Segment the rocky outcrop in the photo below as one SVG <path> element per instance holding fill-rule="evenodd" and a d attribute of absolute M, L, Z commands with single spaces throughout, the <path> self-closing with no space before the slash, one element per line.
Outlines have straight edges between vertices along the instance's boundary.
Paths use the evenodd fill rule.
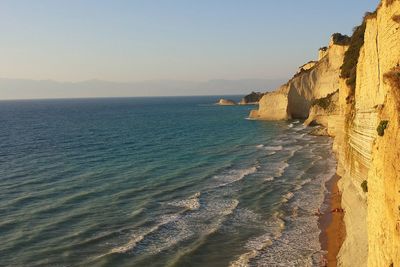
<path fill-rule="evenodd" d="M 318 61 L 309 61 L 309 62 L 299 67 L 298 72 L 296 73 L 301 73 L 301 72 L 309 70 L 315 66 Z"/>
<path fill-rule="evenodd" d="M 264 93 L 258 92 L 253 92 L 247 95 L 244 98 L 243 97 L 239 103 L 239 105 L 245 105 L 258 104 L 260 100 L 264 95 Z"/>
<path fill-rule="evenodd" d="M 329 46 L 326 50 L 325 54 L 318 62 L 310 62 L 300 67 L 299 72 L 287 83 L 283 85 L 274 92 L 265 94 L 260 101 L 258 111 L 251 112 L 250 117 L 254 119 L 272 120 L 281 119 L 292 119 L 296 118 L 305 119 L 308 117 L 311 105 L 313 100 L 326 96 L 339 88 L 339 78 L 340 68 L 342 64 L 345 51 L 347 50 L 347 45 L 340 44 L 336 44 L 332 37 Z"/>
<path fill-rule="evenodd" d="M 317 99 L 312 102 L 308 118 L 303 124 L 307 126 L 312 125 L 320 125 L 326 130 L 320 132 L 326 133 L 326 135 L 333 136 L 335 135 L 337 130 L 335 126 L 338 118 L 340 115 L 338 103 L 339 97 L 339 88 L 338 90 L 330 94 L 323 98 Z"/>
<path fill-rule="evenodd" d="M 225 106 L 229 106 L 236 105 L 236 102 L 232 100 L 226 99 L 220 99 L 217 103 L 217 105 Z"/>
<path fill-rule="evenodd" d="M 265 119 L 274 120 L 283 120 L 288 118 L 287 114 L 288 98 L 286 93 L 279 91 L 274 92 L 268 92 L 260 99 L 259 106 L 258 110 L 252 110 L 249 116 L 250 118 L 257 119 L 261 118 Z"/>

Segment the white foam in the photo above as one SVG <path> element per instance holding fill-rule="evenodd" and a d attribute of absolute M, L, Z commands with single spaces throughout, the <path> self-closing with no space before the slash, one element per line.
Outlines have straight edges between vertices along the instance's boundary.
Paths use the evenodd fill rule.
<path fill-rule="evenodd" d="M 285 202 L 289 201 L 292 197 L 293 199 L 294 193 L 290 192 L 289 192 L 283 196 L 283 200 L 281 201 Z"/>
<path fill-rule="evenodd" d="M 251 261 L 251 265 L 258 266 L 318 266 L 320 258 L 323 254 L 319 240 L 320 230 L 318 224 L 318 217 L 313 215 L 322 205 L 325 195 L 325 183 L 335 172 L 335 164 L 333 156 L 318 161 L 322 173 L 311 178 L 301 181 L 299 185 L 312 184 L 306 187 L 296 193 L 296 199 L 292 191 L 283 196 L 284 201 L 292 200 L 286 204 L 290 212 L 284 220 L 291 226 L 282 231 L 282 236 L 277 239 L 273 239 L 273 244 L 260 251 Z"/>
<path fill-rule="evenodd" d="M 135 248 L 137 244 L 143 240 L 144 238 L 150 234 L 155 232 L 160 229 L 160 227 L 167 224 L 177 220 L 180 217 L 178 213 L 174 215 L 168 215 L 161 217 L 161 219 L 159 223 L 152 227 L 146 229 L 141 232 L 142 233 L 133 234 L 130 239 L 126 244 L 112 249 L 108 254 L 117 253 L 125 253 Z"/>
<path fill-rule="evenodd" d="M 253 121 L 257 120 L 257 119 L 249 117 L 246 117 L 245 120 L 248 120 Z"/>
<path fill-rule="evenodd" d="M 187 199 L 176 201 L 175 201 L 168 203 L 168 204 L 173 206 L 187 208 L 185 209 L 192 210 L 196 210 L 200 208 L 200 205 L 199 198 L 201 194 L 202 193 L 198 192 L 191 196 Z"/>
<path fill-rule="evenodd" d="M 246 169 L 235 170 L 232 170 L 225 174 L 214 176 L 214 179 L 218 180 L 220 182 L 217 186 L 217 187 L 221 187 L 226 186 L 241 180 L 245 177 L 256 172 L 258 167 L 254 166 Z"/>
<path fill-rule="evenodd" d="M 265 149 L 271 151 L 280 151 L 284 148 L 281 146 L 266 146 Z"/>
<path fill-rule="evenodd" d="M 257 144 L 256 148 L 260 149 L 264 147 L 264 145 L 262 144 L 258 145 Z"/>
<path fill-rule="evenodd" d="M 284 223 L 281 219 L 281 212 L 275 212 L 272 218 L 266 223 L 267 229 L 266 228 L 267 233 L 257 237 L 251 239 L 246 243 L 245 248 L 249 251 L 240 255 L 236 260 L 230 262 L 230 267 L 245 267 L 249 266 L 250 260 L 254 259 L 259 256 L 262 251 L 273 244 L 273 240 L 277 239 L 277 238 L 281 237 L 281 234 L 284 227 Z"/>
<path fill-rule="evenodd" d="M 274 180 L 274 177 L 270 176 L 268 178 L 267 176 L 264 180 L 264 181 L 269 182 Z"/>
<path fill-rule="evenodd" d="M 267 234 L 262 236 L 255 239 L 251 240 L 246 244 L 246 248 L 251 250 L 239 256 L 240 257 L 236 260 L 231 262 L 229 266 L 232 267 L 245 267 L 249 266 L 249 264 L 250 260 L 254 258 L 258 255 L 259 251 L 272 244 L 272 242 L 269 234 Z"/>
<path fill-rule="evenodd" d="M 294 125 L 292 123 L 287 126 L 290 128 L 292 128 Z"/>
<path fill-rule="evenodd" d="M 289 164 L 286 162 L 283 162 L 279 163 L 279 166 L 276 173 L 275 177 L 281 177 L 283 174 L 285 170 L 285 169 L 289 167 Z"/>

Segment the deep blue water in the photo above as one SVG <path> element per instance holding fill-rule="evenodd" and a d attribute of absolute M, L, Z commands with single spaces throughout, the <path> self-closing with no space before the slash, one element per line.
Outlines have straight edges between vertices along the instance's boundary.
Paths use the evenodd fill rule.
<path fill-rule="evenodd" d="M 318 238 L 319 232 L 315 212 L 323 201 L 325 189 L 324 184 L 333 174 L 335 164 L 330 151 L 331 142 L 327 138 L 310 136 L 299 121 L 283 122 L 266 122 L 246 120 L 251 106 L 215 106 L 218 97 L 181 97 L 177 98 L 131 98 L 60 100 L 1 101 L 0 109 L 0 266 L 243 266 L 247 264 L 251 266 L 304 266 L 316 264 L 321 254 Z"/>

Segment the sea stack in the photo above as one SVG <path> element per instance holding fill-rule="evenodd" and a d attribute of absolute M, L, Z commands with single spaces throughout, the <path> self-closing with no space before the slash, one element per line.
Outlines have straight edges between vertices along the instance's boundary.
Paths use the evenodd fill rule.
<path fill-rule="evenodd" d="M 244 98 L 243 97 L 239 103 L 239 105 L 251 105 L 258 104 L 260 100 L 264 95 L 264 93 L 258 92 L 253 92 L 247 95 Z"/>
<path fill-rule="evenodd" d="M 223 99 L 223 98 L 219 100 L 217 104 L 218 105 L 225 106 L 229 106 L 236 105 L 236 102 L 232 100 L 227 99 Z"/>

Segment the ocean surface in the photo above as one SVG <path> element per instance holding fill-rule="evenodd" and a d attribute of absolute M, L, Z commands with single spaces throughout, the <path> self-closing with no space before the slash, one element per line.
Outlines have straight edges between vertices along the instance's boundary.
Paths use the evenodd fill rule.
<path fill-rule="evenodd" d="M 246 118 L 252 106 L 215 106 L 218 97 L 179 97 L 175 98 L 133 98 L 17 101 L 0 101 L 0 266 L 210 266 L 317 266 L 322 254 L 319 238 L 318 218 L 315 214 L 322 203 L 326 192 L 325 183 L 335 172 L 335 161 L 331 152 L 331 141 L 325 137 L 310 136 L 300 121 L 278 122 L 251 121 Z"/>

